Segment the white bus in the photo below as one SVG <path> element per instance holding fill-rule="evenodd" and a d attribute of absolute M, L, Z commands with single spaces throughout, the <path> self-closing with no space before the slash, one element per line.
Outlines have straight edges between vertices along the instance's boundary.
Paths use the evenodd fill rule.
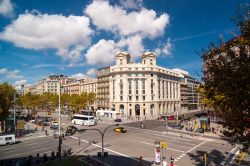
<path fill-rule="evenodd" d="M 97 110 L 96 113 L 96 117 L 99 117 L 97 118 L 102 117 L 106 117 L 115 119 L 119 117 L 118 116 L 121 114 L 115 111 L 107 110 Z"/>
<path fill-rule="evenodd" d="M 95 122 L 94 116 L 90 116 L 86 115 L 75 114 L 73 117 L 72 122 L 72 124 L 83 125 L 91 126 L 92 125 L 96 125 L 96 120 Z"/>
<path fill-rule="evenodd" d="M 10 134 L 8 135 L 4 135 L 0 136 L 0 145 L 8 145 L 16 143 L 15 142 L 15 135 L 14 134 Z"/>

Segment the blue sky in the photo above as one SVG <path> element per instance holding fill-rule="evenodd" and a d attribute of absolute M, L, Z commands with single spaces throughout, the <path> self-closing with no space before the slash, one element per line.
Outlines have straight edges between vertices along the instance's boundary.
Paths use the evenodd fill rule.
<path fill-rule="evenodd" d="M 202 62 L 197 54 L 202 48 L 206 48 L 211 41 L 218 42 L 218 35 L 223 35 L 225 40 L 232 38 L 237 32 L 237 28 L 231 20 L 234 16 L 239 5 L 247 1 L 231 0 L 149 0 L 97 0 L 99 1 L 69 0 L 0 0 L 0 83 L 6 81 L 16 85 L 26 83 L 31 84 L 46 76 L 53 74 L 62 74 L 78 78 L 85 76 L 93 76 L 96 70 L 101 67 L 114 64 L 114 57 L 117 52 L 122 51 L 128 51 L 131 55 L 134 61 L 139 62 L 141 54 L 146 51 L 153 51 L 157 53 L 158 59 L 157 61 L 158 65 L 168 68 L 179 68 L 187 71 L 196 78 L 200 78 L 201 72 Z"/>

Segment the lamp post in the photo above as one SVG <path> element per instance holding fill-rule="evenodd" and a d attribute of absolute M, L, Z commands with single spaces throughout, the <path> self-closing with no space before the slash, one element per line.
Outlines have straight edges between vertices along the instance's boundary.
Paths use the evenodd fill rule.
<path fill-rule="evenodd" d="M 101 134 L 102 138 L 102 152 L 101 155 L 103 160 L 104 154 L 104 135 L 107 130 L 108 129 L 113 126 L 119 126 L 119 124 L 113 124 L 115 125 L 111 125 L 105 128 L 103 132 L 101 130 L 93 128 L 94 129 L 80 129 L 79 132 L 85 131 L 88 130 L 95 130 L 99 132 Z"/>
<path fill-rule="evenodd" d="M 14 91 L 14 131 L 16 131 L 16 93 Z"/>
<path fill-rule="evenodd" d="M 61 100 L 60 102 L 61 98 L 60 100 L 61 94 L 61 84 L 59 79 L 59 104 L 58 108 L 59 120 L 59 148 L 58 146 L 59 157 L 61 160 L 61 146 L 62 142 L 61 135 L 61 108 L 60 104 Z"/>

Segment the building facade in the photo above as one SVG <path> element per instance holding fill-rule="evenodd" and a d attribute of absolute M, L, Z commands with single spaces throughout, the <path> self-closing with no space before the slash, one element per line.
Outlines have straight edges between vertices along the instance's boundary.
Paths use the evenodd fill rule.
<path fill-rule="evenodd" d="M 82 79 L 81 79 L 77 82 L 79 82 L 79 89 L 80 93 L 92 93 L 96 94 L 97 92 L 97 79 L 93 78 L 84 78 Z"/>
<path fill-rule="evenodd" d="M 105 77 L 106 83 L 109 79 L 109 108 L 116 111 L 122 115 L 127 116 L 156 116 L 162 114 L 172 113 L 176 111 L 180 110 L 180 74 L 177 72 L 163 67 L 157 66 L 156 61 L 156 55 L 151 52 L 147 52 L 142 55 L 142 59 L 141 63 L 134 63 L 130 61 L 130 54 L 123 52 L 116 55 L 116 65 L 109 67 L 109 76 Z M 99 85 L 99 78 L 98 83 Z"/>
<path fill-rule="evenodd" d="M 110 99 L 110 67 L 104 67 L 106 68 L 102 68 L 97 71 L 97 104 L 96 104 L 98 109 L 109 109 L 110 107 L 110 103 L 109 105 Z"/>
<path fill-rule="evenodd" d="M 199 109 L 199 104 L 200 104 L 199 100 L 199 96 L 198 89 L 199 84 L 197 80 L 189 75 L 189 73 L 183 70 L 179 69 L 173 69 L 174 71 L 179 72 L 181 77 L 180 81 L 181 105 L 181 111 L 184 111 L 195 110 Z"/>

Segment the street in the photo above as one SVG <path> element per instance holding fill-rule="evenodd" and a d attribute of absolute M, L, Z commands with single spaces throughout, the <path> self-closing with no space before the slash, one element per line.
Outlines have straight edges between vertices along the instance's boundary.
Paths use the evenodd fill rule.
<path fill-rule="evenodd" d="M 150 166 L 154 160 L 154 141 L 158 140 L 167 142 L 167 148 L 161 152 L 165 158 L 169 164 L 171 155 L 175 158 L 175 165 L 183 166 L 204 165 L 203 156 L 206 151 L 208 165 L 219 165 L 224 162 L 228 154 L 234 147 L 219 139 L 206 138 L 201 136 L 192 136 L 187 134 L 179 133 L 172 131 L 168 131 L 163 127 L 154 121 L 150 121 L 146 122 L 146 129 L 139 128 L 138 122 L 126 123 L 122 125 L 127 128 L 127 133 L 115 133 L 113 130 L 114 126 L 107 130 L 104 137 L 104 146 L 110 157 L 104 157 L 104 162 L 109 165 L 139 165 L 139 158 L 142 157 L 143 163 Z M 23 141 L 17 144 L 6 146 L 2 146 L 0 149 L 0 160 L 6 159 L 26 157 L 30 155 L 34 156 L 39 152 L 41 157 L 46 152 L 49 156 L 52 151 L 57 151 L 58 144 L 58 140 L 51 136 L 42 137 Z M 67 137 L 63 141 L 63 149 L 72 148 L 74 155 L 88 154 L 98 159 L 97 152 L 101 152 L 101 137 L 100 133 L 94 130 L 88 130 Z M 98 128 L 102 131 L 111 124 L 99 123 L 95 126 L 88 127 L 86 126 L 78 126 L 79 128 L 84 129 Z M 81 141 L 79 146 L 79 137 Z"/>

